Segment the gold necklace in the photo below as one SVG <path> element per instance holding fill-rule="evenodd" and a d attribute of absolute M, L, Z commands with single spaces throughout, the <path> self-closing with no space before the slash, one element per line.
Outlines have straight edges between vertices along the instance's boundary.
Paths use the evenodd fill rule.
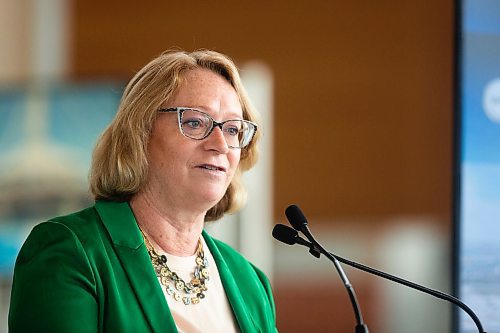
<path fill-rule="evenodd" d="M 201 238 L 198 241 L 198 247 L 196 251 L 196 266 L 193 277 L 188 284 L 167 266 L 167 256 L 158 254 L 149 240 L 140 227 L 140 230 L 142 234 L 155 272 L 161 283 L 165 288 L 167 294 L 171 296 L 177 301 L 182 301 L 185 305 L 198 304 L 200 300 L 206 298 L 204 293 L 208 290 L 206 284 L 209 279 L 208 261 L 204 254 Z"/>

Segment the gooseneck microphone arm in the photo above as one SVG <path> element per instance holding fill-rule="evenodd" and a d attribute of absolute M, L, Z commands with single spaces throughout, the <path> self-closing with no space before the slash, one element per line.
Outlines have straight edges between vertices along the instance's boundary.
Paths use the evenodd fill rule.
<path fill-rule="evenodd" d="M 285 211 L 287 218 L 295 229 L 299 228 L 302 233 L 306 236 L 313 245 L 309 252 L 313 255 L 319 258 L 320 253 L 324 254 L 333 264 L 337 271 L 348 293 L 350 301 L 352 305 L 356 321 L 355 333 L 369 333 L 368 327 L 364 323 L 358 300 L 354 289 L 348 278 L 337 259 L 327 251 L 324 248 L 314 237 L 311 233 L 307 225 L 307 221 L 301 211 L 297 206 L 293 205 L 288 207 Z M 301 238 L 297 234 L 297 239 Z"/>
<path fill-rule="evenodd" d="M 364 322 L 363 319 L 358 300 L 357 299 L 355 291 L 346 274 L 345 273 L 336 257 L 325 250 L 321 244 L 317 242 L 310 232 L 307 226 L 305 224 L 302 231 L 306 237 L 310 240 L 314 248 L 324 255 L 332 262 L 336 269 L 347 291 L 352 305 L 356 320 L 356 324 L 355 333 L 369 333 L 368 328 Z"/>
<path fill-rule="evenodd" d="M 344 258 L 329 252 L 328 253 L 342 263 L 369 273 L 414 289 L 452 303 L 458 306 L 468 314 L 474 322 L 478 329 L 479 333 L 486 333 L 478 317 L 467 305 L 457 298 L 447 294 L 395 276 L 373 268 Z M 315 244 L 313 242 L 309 242 L 300 237 L 297 231 L 287 226 L 278 224 L 273 230 L 273 235 L 276 239 L 289 245 L 298 244 L 302 245 L 311 249 L 315 248 Z"/>

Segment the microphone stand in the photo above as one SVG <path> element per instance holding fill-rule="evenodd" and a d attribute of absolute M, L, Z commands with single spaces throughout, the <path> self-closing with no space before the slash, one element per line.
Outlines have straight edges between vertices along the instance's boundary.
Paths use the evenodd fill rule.
<path fill-rule="evenodd" d="M 474 322 L 478 329 L 479 333 L 487 333 L 484 329 L 479 319 L 472 309 L 456 297 L 447 294 L 415 283 L 381 271 L 359 263 L 351 261 L 327 251 L 316 242 L 308 230 L 307 226 L 301 228 L 301 230 L 308 239 L 309 239 L 310 243 L 306 242 L 299 237 L 297 238 L 303 241 L 297 241 L 298 244 L 309 247 L 310 251 L 318 251 L 331 260 L 335 259 L 337 262 L 341 262 L 350 266 L 391 281 L 395 282 L 431 295 L 440 299 L 448 301 L 458 306 L 468 314 Z M 357 329 L 355 333 L 358 333 Z"/>
<path fill-rule="evenodd" d="M 423 286 L 392 275 L 355 262 L 345 259 L 327 251 L 314 239 L 307 226 L 308 222 L 299 207 L 295 205 L 290 205 L 285 211 L 286 216 L 293 228 L 293 229 L 284 225 L 276 225 L 273 230 L 273 236 L 277 239 L 289 245 L 298 244 L 308 247 L 310 253 L 319 258 L 321 253 L 333 262 L 345 284 L 351 298 L 356 315 L 356 319 L 360 319 L 358 326 L 364 326 L 359 313 L 359 307 L 354 293 L 350 284 L 338 263 L 338 261 L 364 271 L 434 296 L 438 298 L 452 303 L 458 306 L 468 314 L 477 326 L 479 333 L 487 333 L 485 332 L 479 319 L 473 311 L 464 303 L 457 298 L 442 292 L 428 288 Z M 299 230 L 308 238 L 310 242 L 303 239 L 297 234 Z M 361 327 L 359 332 L 364 332 Z"/>
<path fill-rule="evenodd" d="M 366 324 L 364 323 L 359 304 L 356 295 L 355 291 L 347 276 L 341 266 L 337 257 L 324 249 L 324 247 L 318 242 L 315 239 L 309 230 L 306 224 L 302 224 L 300 228 L 302 232 L 309 240 L 311 245 L 309 248 L 309 252 L 314 256 L 319 258 L 322 253 L 332 262 L 336 269 L 347 291 L 352 305 L 356 320 L 355 333 L 369 333 L 369 330 Z"/>
<path fill-rule="evenodd" d="M 412 282 L 389 274 L 359 263 L 353 262 L 347 259 L 343 258 L 331 253 L 328 253 L 333 256 L 339 261 L 343 263 L 356 268 L 389 280 L 406 286 L 420 291 L 431 295 L 443 300 L 446 300 L 460 307 L 469 315 L 476 325 L 480 333 L 487 333 L 484 330 L 480 321 L 476 314 L 472 311 L 473 310 L 456 297 L 447 294 Z"/>

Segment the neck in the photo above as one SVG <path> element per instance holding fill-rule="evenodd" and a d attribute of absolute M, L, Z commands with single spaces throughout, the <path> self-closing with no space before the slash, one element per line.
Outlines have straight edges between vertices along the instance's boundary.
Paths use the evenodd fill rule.
<path fill-rule="evenodd" d="M 130 204 L 134 213 L 137 222 L 139 226 L 154 247 L 158 250 L 177 256 L 191 256 L 196 252 L 198 241 L 201 235 L 203 229 L 205 212 L 201 212 L 195 213 L 175 207 L 166 207 L 169 205 L 163 205 L 156 201 L 146 192 L 140 192 L 131 199 Z"/>

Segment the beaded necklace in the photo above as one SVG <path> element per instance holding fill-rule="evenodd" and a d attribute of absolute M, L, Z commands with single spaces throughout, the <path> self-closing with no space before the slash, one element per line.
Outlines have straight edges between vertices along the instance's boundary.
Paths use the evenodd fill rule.
<path fill-rule="evenodd" d="M 185 305 L 196 304 L 206 297 L 204 293 L 208 290 L 206 284 L 209 279 L 208 261 L 204 254 L 201 238 L 198 241 L 198 246 L 196 252 L 196 267 L 193 273 L 193 277 L 188 284 L 167 266 L 167 256 L 158 254 L 149 240 L 141 229 L 140 229 L 145 241 L 146 247 L 156 274 L 159 279 L 161 284 L 165 287 L 166 293 L 171 296 L 177 301 L 182 301 Z"/>

